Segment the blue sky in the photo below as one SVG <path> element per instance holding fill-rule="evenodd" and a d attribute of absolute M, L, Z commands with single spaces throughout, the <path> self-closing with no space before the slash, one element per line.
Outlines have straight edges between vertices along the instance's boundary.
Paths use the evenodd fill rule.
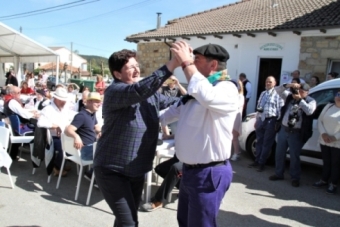
<path fill-rule="evenodd" d="M 21 26 L 23 34 L 40 43 L 47 46 L 63 46 L 71 49 L 71 42 L 73 42 L 73 50 L 78 50 L 80 54 L 108 57 L 114 52 L 124 48 L 131 49 L 136 49 L 136 44 L 123 41 L 129 35 L 156 28 L 157 20 L 157 12 L 162 12 L 161 25 L 163 26 L 170 20 L 224 5 L 236 2 L 241 0 L 130 0 L 34 0 L 11 0 L 6 2 L 6 7 L 1 10 L 0 17 L 0 21 L 10 27 L 19 31 Z M 65 9 L 34 15 L 27 13 L 34 11 L 58 6 L 64 4 L 68 7 L 73 5 L 82 4 L 77 6 Z M 75 4 L 69 3 L 79 2 Z"/>

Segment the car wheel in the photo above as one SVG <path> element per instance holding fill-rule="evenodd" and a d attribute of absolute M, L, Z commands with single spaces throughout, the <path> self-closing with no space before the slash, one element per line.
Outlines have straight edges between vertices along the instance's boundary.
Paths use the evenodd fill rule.
<path fill-rule="evenodd" d="M 55 91 L 55 87 L 54 84 L 51 88 L 52 91 Z"/>
<path fill-rule="evenodd" d="M 246 150 L 253 158 L 254 160 L 256 157 L 256 142 L 257 142 L 256 138 L 256 134 L 254 133 L 248 137 L 246 145 Z M 274 142 L 274 143 L 268 157 L 267 162 L 269 164 L 275 164 L 275 156 L 276 142 Z"/>
<path fill-rule="evenodd" d="M 246 150 L 255 160 L 256 154 L 256 135 L 257 134 L 253 133 L 248 137 L 246 144 Z"/>

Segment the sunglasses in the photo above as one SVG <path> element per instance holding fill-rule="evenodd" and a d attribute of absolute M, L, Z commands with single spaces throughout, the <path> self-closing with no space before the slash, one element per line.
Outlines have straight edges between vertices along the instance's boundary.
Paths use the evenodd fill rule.
<path fill-rule="evenodd" d="M 340 97 L 340 93 L 336 93 L 335 96 L 336 97 Z"/>

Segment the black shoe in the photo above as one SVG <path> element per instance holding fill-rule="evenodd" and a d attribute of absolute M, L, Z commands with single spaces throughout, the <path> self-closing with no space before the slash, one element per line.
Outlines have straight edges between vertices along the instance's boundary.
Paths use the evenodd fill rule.
<path fill-rule="evenodd" d="M 320 188 L 328 185 L 327 182 L 322 181 L 324 180 L 319 180 L 319 181 L 314 183 L 312 186 L 316 188 Z"/>
<path fill-rule="evenodd" d="M 294 187 L 299 187 L 300 185 L 299 180 L 292 180 L 291 185 Z"/>
<path fill-rule="evenodd" d="M 325 191 L 329 194 L 335 194 L 337 189 L 337 186 L 331 183 L 330 182 L 328 189 Z"/>
<path fill-rule="evenodd" d="M 274 181 L 281 180 L 285 179 L 282 177 L 278 177 L 277 175 L 273 175 L 269 177 L 269 180 Z"/>
<path fill-rule="evenodd" d="M 262 164 L 261 163 L 257 169 L 258 172 L 263 172 L 265 169 L 265 165 Z"/>
<path fill-rule="evenodd" d="M 258 167 L 259 165 L 259 163 L 258 162 L 254 162 L 248 165 L 249 168 Z"/>

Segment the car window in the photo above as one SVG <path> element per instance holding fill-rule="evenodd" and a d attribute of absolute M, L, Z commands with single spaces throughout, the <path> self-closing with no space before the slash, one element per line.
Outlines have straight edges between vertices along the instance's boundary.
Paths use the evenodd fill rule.
<path fill-rule="evenodd" d="M 338 90 L 337 88 L 333 88 L 335 89 L 330 89 L 322 90 L 308 95 L 310 96 L 316 100 L 317 106 L 317 107 L 313 115 L 314 120 L 315 119 L 318 119 L 319 116 L 326 104 L 331 103 L 329 102 L 334 103 L 334 97 Z"/>

